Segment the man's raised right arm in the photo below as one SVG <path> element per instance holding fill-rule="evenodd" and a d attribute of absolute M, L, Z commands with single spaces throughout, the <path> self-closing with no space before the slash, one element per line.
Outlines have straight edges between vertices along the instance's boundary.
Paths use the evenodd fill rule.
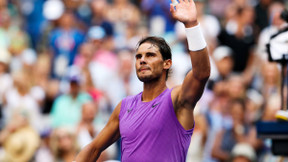
<path fill-rule="evenodd" d="M 84 147 L 76 157 L 75 161 L 78 162 L 95 162 L 99 157 L 102 151 L 103 151 L 112 144 L 120 138 L 119 123 L 119 116 L 121 105 L 121 101 L 116 107 L 111 116 L 107 124 L 104 128 L 91 143 Z"/>

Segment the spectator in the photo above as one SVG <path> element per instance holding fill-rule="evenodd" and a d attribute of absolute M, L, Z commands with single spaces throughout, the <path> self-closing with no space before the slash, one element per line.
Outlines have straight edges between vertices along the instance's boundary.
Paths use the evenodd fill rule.
<path fill-rule="evenodd" d="M 256 153 L 254 149 L 249 144 L 245 143 L 241 143 L 237 144 L 233 147 L 231 155 L 231 162 L 256 162 Z"/>
<path fill-rule="evenodd" d="M 20 8 L 23 19 L 24 17 L 23 24 L 25 30 L 29 35 L 31 39 L 31 47 L 34 49 L 38 49 L 39 47 L 39 39 L 43 30 L 45 24 L 47 23 L 45 19 L 42 10 L 43 12 L 43 5 L 45 0 L 36 0 L 38 1 L 30 0 L 22 0 L 24 1 L 19 1 Z"/>
<path fill-rule="evenodd" d="M 259 36 L 259 38 L 257 46 L 257 55 L 260 59 L 260 61 L 266 63 L 264 62 L 268 61 L 268 55 L 266 47 L 266 44 L 269 43 L 271 36 L 275 34 L 282 29 L 283 29 L 288 26 L 288 24 L 280 17 L 281 13 L 285 8 L 284 3 L 283 3 L 279 1 L 275 1 L 274 3 L 273 1 L 269 7 L 268 13 L 269 13 L 270 24 L 267 24 L 267 25 L 261 32 Z"/>
<path fill-rule="evenodd" d="M 66 11 L 61 17 L 59 20 L 59 27 L 54 29 L 51 34 L 50 41 L 50 45 L 52 48 L 53 55 L 52 68 L 52 77 L 58 79 L 62 79 L 62 78 L 65 74 L 68 67 L 68 66 L 72 65 L 76 55 L 78 48 L 83 41 L 84 40 L 84 36 L 82 32 L 78 30 L 75 26 L 75 18 L 72 12 L 70 11 Z"/>
<path fill-rule="evenodd" d="M 16 24 L 12 19 L 11 21 L 11 16 L 8 10 L 9 9 L 4 9 L 0 11 L 0 15 L 1 20 L 0 27 L 0 47 L 9 50 L 9 51 L 13 56 L 15 55 L 16 56 L 22 53 L 29 45 L 29 38 L 27 34 L 23 31 L 20 28 L 18 24 Z"/>
<path fill-rule="evenodd" d="M 130 26 L 135 27 L 137 26 L 141 19 L 140 12 L 138 8 L 128 0 L 115 0 L 107 9 L 110 11 L 108 12 L 107 13 L 107 19 L 111 22 L 112 22 L 115 27 L 115 30 L 116 34 L 121 34 L 126 32 L 126 27 Z"/>
<path fill-rule="evenodd" d="M 253 28 L 254 10 L 249 6 L 244 6 L 246 7 L 237 9 L 237 17 L 235 21 L 231 20 L 226 24 L 225 29 L 223 29 L 218 37 L 220 42 L 220 44 L 230 46 L 228 47 L 232 48 L 235 53 L 235 55 L 233 55 L 234 64 L 233 71 L 234 72 L 240 73 L 249 72 L 250 69 L 252 64 L 253 58 L 252 48 L 255 43 L 255 32 Z"/>
<path fill-rule="evenodd" d="M 218 140 L 215 140 L 215 142 L 212 151 L 212 156 L 219 160 L 220 161 L 227 161 L 231 155 L 231 151 L 236 144 L 242 142 L 246 142 L 251 144 L 254 148 L 257 146 L 256 129 L 255 127 L 251 127 L 251 125 L 247 125 L 245 122 L 245 103 L 241 100 L 232 100 L 229 105 L 229 109 L 231 117 L 233 122 L 233 126 L 230 128 L 225 128 L 217 134 Z"/>
<path fill-rule="evenodd" d="M 74 126 L 74 128 L 79 121 L 80 121 L 81 115 L 81 107 L 84 103 L 92 100 L 91 96 L 85 92 L 81 92 L 81 81 L 79 76 L 75 76 L 71 75 L 73 76 L 69 76 L 69 80 L 70 90 L 68 94 L 63 94 L 56 98 L 56 99 L 53 105 L 51 113 L 52 123 L 52 125 L 55 129 L 55 127 L 66 126 Z"/>
<path fill-rule="evenodd" d="M 227 86 L 227 81 L 219 81 L 218 83 L 217 81 L 213 87 L 213 91 L 212 96 L 208 104 L 207 105 L 207 102 L 205 106 L 208 106 L 204 111 L 207 122 L 207 123 L 209 130 L 207 133 L 207 137 L 206 142 L 204 148 L 203 157 L 203 161 L 215 161 L 215 160 L 212 156 L 212 151 L 213 145 L 216 140 L 218 140 L 217 133 L 221 130 L 226 127 L 230 127 L 231 125 L 231 121 L 229 117 L 227 117 L 228 106 L 228 102 L 230 98 L 230 96 L 227 90 L 228 84 Z M 202 104 L 200 105 L 204 105 L 206 103 Z"/>
<path fill-rule="evenodd" d="M 91 21 L 91 25 L 89 26 L 101 26 L 105 31 L 107 35 L 113 37 L 114 35 L 114 27 L 111 21 L 112 20 L 108 20 L 107 15 L 109 6 L 110 6 L 106 0 L 92 0 L 91 3 L 92 17 Z"/>
<path fill-rule="evenodd" d="M 60 127 L 58 128 L 57 128 L 52 132 L 50 142 L 50 148 L 51 148 L 54 159 L 53 161 L 61 162 L 59 161 L 69 162 L 73 161 L 74 158 L 79 150 L 79 147 L 76 141 L 76 136 L 75 131 L 73 131 L 70 129 L 66 127 Z"/>
<path fill-rule="evenodd" d="M 167 32 L 170 32 L 174 30 L 175 21 L 173 19 L 169 13 L 168 15 L 170 8 L 170 2 L 165 0 L 156 0 L 158 1 L 152 0 L 145 0 L 141 1 L 141 8 L 144 13 L 147 17 L 148 19 L 149 29 L 151 34 L 163 35 Z M 153 23 L 156 22 L 158 23 Z"/>
<path fill-rule="evenodd" d="M 89 69 L 95 88 L 96 88 L 104 92 L 107 85 L 106 82 L 113 74 L 116 69 L 117 65 L 117 57 L 114 53 L 109 50 L 105 49 L 104 44 L 106 34 L 104 29 L 102 27 L 98 26 L 94 26 L 89 29 L 87 34 L 89 41 L 89 45 L 82 49 L 81 48 L 81 53 L 85 51 L 90 50 L 89 53 L 89 59 L 87 56 L 87 65 Z M 83 56 L 79 57 L 80 58 Z"/>
<path fill-rule="evenodd" d="M 32 92 L 32 85 L 30 81 L 28 73 L 22 72 L 24 71 L 20 71 L 13 74 L 13 87 L 7 91 L 7 92 L 4 97 L 4 103 L 5 105 L 3 111 L 4 111 L 4 115 L 6 122 L 11 118 L 14 111 L 18 111 L 22 110 L 26 112 L 29 116 L 30 118 L 31 126 L 39 132 L 41 132 L 42 128 L 43 128 L 40 111 L 40 107 L 36 99 L 33 97 Z"/>
<path fill-rule="evenodd" d="M 32 160 L 40 143 L 40 138 L 38 132 L 34 129 L 33 129 L 29 123 L 29 112 L 28 112 L 21 110 L 19 111 L 15 111 L 13 114 L 11 119 L 6 126 L 0 133 L 0 143 L 3 147 L 5 152 L 3 156 L 0 160 L 1 161 L 13 162 L 28 161 Z"/>
<path fill-rule="evenodd" d="M 107 68 L 112 70 L 116 70 L 117 63 L 117 59 L 115 53 L 110 49 L 112 49 L 110 39 L 107 39 L 107 35 L 105 29 L 100 26 L 93 26 L 89 28 L 87 35 L 89 43 L 92 43 L 94 47 L 94 61 L 98 62 L 103 65 Z"/>
<path fill-rule="evenodd" d="M 212 69 L 213 67 L 212 71 L 216 71 L 213 73 L 216 75 L 210 77 L 210 79 L 208 83 L 208 87 L 209 89 L 213 89 L 213 86 L 216 82 L 224 80 L 228 80 L 229 76 L 232 74 L 233 64 L 234 66 L 233 56 L 233 52 L 231 48 L 227 46 L 219 46 L 213 51 L 212 55 L 213 61 L 210 62 L 213 62 Z M 216 68 L 213 68 L 214 67 Z"/>

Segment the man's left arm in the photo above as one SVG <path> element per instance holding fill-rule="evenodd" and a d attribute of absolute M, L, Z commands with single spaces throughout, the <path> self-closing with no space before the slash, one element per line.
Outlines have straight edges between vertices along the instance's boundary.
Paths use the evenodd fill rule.
<path fill-rule="evenodd" d="M 174 6 L 172 4 L 170 8 L 173 18 L 181 22 L 185 25 L 188 45 L 190 57 L 191 57 L 192 69 L 187 75 L 184 80 L 182 85 L 173 89 L 172 94 L 172 99 L 177 117 L 179 121 L 185 129 L 189 129 L 193 127 L 194 123 L 193 110 L 197 102 L 201 97 L 205 87 L 205 85 L 210 75 L 210 63 L 207 49 L 207 45 L 204 38 L 203 34 L 201 32 L 200 26 L 197 20 L 197 16 L 195 4 L 192 0 L 179 0 L 179 3 Z"/>

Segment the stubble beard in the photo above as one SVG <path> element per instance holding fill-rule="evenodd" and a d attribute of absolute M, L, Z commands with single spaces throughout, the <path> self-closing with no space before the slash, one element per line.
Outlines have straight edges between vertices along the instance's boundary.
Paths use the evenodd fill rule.
<path fill-rule="evenodd" d="M 143 76 L 139 76 L 137 73 L 137 76 L 140 81 L 144 83 L 149 83 L 154 82 L 160 79 L 161 76 L 155 76 L 151 75 Z"/>

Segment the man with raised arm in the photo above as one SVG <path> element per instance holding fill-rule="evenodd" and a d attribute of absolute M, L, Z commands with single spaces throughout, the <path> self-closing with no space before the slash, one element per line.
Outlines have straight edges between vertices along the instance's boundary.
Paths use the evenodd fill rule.
<path fill-rule="evenodd" d="M 174 19 L 180 21 L 185 25 L 189 51 L 193 68 L 187 75 L 182 84 L 171 89 L 167 88 L 166 81 L 168 76 L 168 72 L 172 64 L 170 47 L 167 44 L 164 39 L 157 37 L 148 37 L 141 40 L 138 44 L 135 55 L 136 63 L 136 72 L 139 80 L 143 82 L 143 91 L 137 95 L 124 98 L 116 107 L 107 124 L 97 137 L 78 154 L 76 158 L 76 162 L 95 162 L 101 153 L 105 149 L 121 137 L 121 161 L 126 162 L 185 162 L 187 152 L 193 132 L 194 124 L 193 111 L 196 104 L 200 98 L 210 74 L 210 65 L 205 41 L 197 21 L 197 15 L 195 5 L 193 0 L 179 0 L 179 4 L 176 0 L 170 6 L 171 13 Z"/>

